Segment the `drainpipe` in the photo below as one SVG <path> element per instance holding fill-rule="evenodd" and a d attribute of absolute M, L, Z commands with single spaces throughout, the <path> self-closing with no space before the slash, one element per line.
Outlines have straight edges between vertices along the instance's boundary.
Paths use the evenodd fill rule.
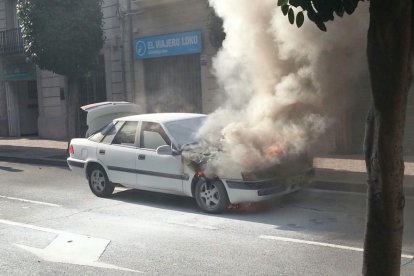
<path fill-rule="evenodd" d="M 122 76 L 123 85 L 126 92 L 126 96 L 128 101 L 135 103 L 135 79 L 134 56 L 134 50 L 132 45 L 133 37 L 133 19 L 132 15 L 135 15 L 135 13 L 131 13 L 131 0 L 126 0 L 127 8 L 126 12 L 122 11 L 122 6 L 119 0 L 118 3 L 118 14 L 121 21 L 121 38 L 122 42 L 121 57 L 121 66 L 123 71 Z M 128 89 L 126 77 L 127 71 L 127 67 L 129 71 L 131 83 L 130 88 Z M 129 53 L 125 52 L 129 49 Z"/>
<path fill-rule="evenodd" d="M 117 7 L 118 15 L 120 19 L 121 23 L 121 40 L 120 45 L 118 49 L 120 48 L 121 54 L 121 59 L 122 77 L 122 81 L 125 93 L 126 100 L 129 101 L 131 100 L 128 94 L 130 94 L 128 92 L 126 80 L 126 70 L 125 49 L 125 32 L 126 34 L 125 27 L 125 14 L 122 13 L 121 8 L 120 0 L 117 3 Z M 116 40 L 116 44 L 118 47 L 118 43 Z M 128 0 L 128 4 L 130 1 Z M 116 36 L 115 39 L 117 40 Z"/>
<path fill-rule="evenodd" d="M 133 40 L 133 18 L 132 16 L 128 16 L 129 34 L 129 38 L 127 43 L 129 43 L 130 51 L 130 68 L 131 88 L 131 94 L 132 102 L 135 103 L 135 92 L 136 94 L 135 87 L 136 89 L 135 80 L 135 65 L 134 52 L 134 48 L 132 44 Z M 131 15 L 131 0 L 128 0 L 127 13 Z"/>

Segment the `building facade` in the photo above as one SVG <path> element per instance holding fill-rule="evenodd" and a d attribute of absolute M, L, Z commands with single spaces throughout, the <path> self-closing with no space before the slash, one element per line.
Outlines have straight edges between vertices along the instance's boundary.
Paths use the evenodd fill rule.
<path fill-rule="evenodd" d="M 209 41 L 207 22 L 210 10 L 207 0 L 104 0 L 102 6 L 105 41 L 100 58 L 100 69 L 80 81 L 80 105 L 103 101 L 129 101 L 139 104 L 147 112 L 192 112 L 209 113 L 215 110 L 219 104 L 222 93 L 212 72 L 212 57 L 218 52 Z M 37 135 L 42 138 L 66 140 L 66 115 L 67 83 L 65 77 L 37 68 L 26 59 L 23 52 L 23 42 L 16 13 L 16 0 L 0 0 L 0 136 L 12 136 Z M 370 102 L 369 92 L 355 93 L 353 103 L 338 116 L 339 120 L 330 138 L 333 151 L 349 154 L 362 152 L 365 116 Z M 409 99 L 406 132 L 406 153 L 414 154 L 414 103 L 411 92 Z M 80 133 L 85 131 L 85 115 L 79 109 Z"/>
<path fill-rule="evenodd" d="M 214 110 L 214 97 L 218 90 L 215 80 L 211 73 L 211 59 L 217 50 L 211 46 L 208 40 L 206 25 L 209 10 L 207 0 L 144 1 L 130 0 L 104 0 L 102 6 L 105 40 L 104 46 L 101 52 L 101 68 L 91 77 L 86 78 L 80 82 L 81 92 L 80 105 L 102 101 L 131 101 L 139 104 L 148 112 L 173 111 L 201 112 L 206 113 Z M 23 51 L 23 43 L 16 14 L 16 0 L 0 0 L 0 42 L 2 46 L 0 53 L 0 65 L 3 73 L 0 82 L 0 136 L 12 136 L 37 135 L 42 138 L 55 139 L 66 139 L 66 112 L 67 84 L 64 77 L 38 68 L 26 60 Z M 146 56 L 138 56 L 137 51 L 137 40 L 148 41 L 152 39 L 152 43 L 159 43 L 167 37 L 171 42 L 181 38 L 183 42 L 170 52 L 173 47 L 166 45 L 160 50 L 166 53 L 151 53 L 150 48 Z M 79 111 L 80 129 L 84 131 L 85 114 Z"/>

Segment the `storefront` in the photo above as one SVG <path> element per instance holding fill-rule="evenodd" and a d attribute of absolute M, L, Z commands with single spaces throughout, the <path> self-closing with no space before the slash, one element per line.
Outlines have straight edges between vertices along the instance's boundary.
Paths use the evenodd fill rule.
<path fill-rule="evenodd" d="M 138 38 L 134 42 L 135 56 L 136 60 L 141 60 L 143 64 L 145 87 L 145 93 L 147 112 L 202 112 L 200 52 L 202 52 L 201 35 L 201 31 L 193 31 L 189 32 L 185 32 Z"/>
<path fill-rule="evenodd" d="M 32 64 L 23 62 L 21 63 L 14 62 L 4 64 L 3 75 L 3 79 L 5 83 L 6 106 L 7 112 L 8 132 L 9 136 L 13 136 L 38 135 L 38 126 L 37 122 L 39 115 L 37 84 L 35 76 L 35 66 Z"/>

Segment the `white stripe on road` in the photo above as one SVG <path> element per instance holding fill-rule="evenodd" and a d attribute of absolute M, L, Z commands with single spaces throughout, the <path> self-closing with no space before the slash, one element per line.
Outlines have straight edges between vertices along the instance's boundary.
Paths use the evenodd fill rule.
<path fill-rule="evenodd" d="M 14 244 L 14 245 L 31 253 L 46 261 L 52 262 L 63 263 L 111 269 L 139 273 L 143 273 L 143 272 L 100 262 L 99 259 L 109 244 L 111 240 L 102 239 L 84 235 L 76 234 L 54 229 L 41 227 L 29 224 L 0 219 L 0 224 L 4 224 L 19 227 L 27 228 L 44 232 L 56 234 L 58 235 L 48 246 L 42 249 L 19 244 Z"/>
<path fill-rule="evenodd" d="M 11 197 L 7 196 L 0 195 L 0 198 L 4 198 L 6 199 L 20 201 L 30 203 L 36 204 L 49 206 L 54 207 L 61 207 L 61 206 L 56 204 L 44 202 L 31 200 L 20 198 Z"/>
<path fill-rule="evenodd" d="M 276 240 L 280 241 L 296 243 L 312 245 L 340 249 L 362 252 L 363 252 L 363 249 L 361 248 L 346 246 L 334 244 L 319 242 L 304 240 L 290 238 L 274 236 L 261 235 L 260 238 L 265 239 Z M 410 259 L 414 259 L 413 255 L 402 254 L 401 257 Z"/>
<path fill-rule="evenodd" d="M 63 231 L 47 228 L 37 226 L 28 224 L 22 223 L 6 220 L 0 219 L 0 223 L 3 224 L 20 227 L 36 230 L 50 233 L 59 234 L 68 234 L 68 233 Z"/>

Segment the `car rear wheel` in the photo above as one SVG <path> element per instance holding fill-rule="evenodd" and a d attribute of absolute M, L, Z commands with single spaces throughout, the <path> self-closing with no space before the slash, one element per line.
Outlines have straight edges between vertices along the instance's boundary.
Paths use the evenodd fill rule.
<path fill-rule="evenodd" d="M 198 205 L 203 211 L 210 213 L 220 213 L 224 211 L 229 205 L 229 201 L 227 193 L 225 188 L 223 184 L 220 180 L 216 180 L 208 179 L 201 177 L 197 182 L 195 188 L 195 198 Z"/>
<path fill-rule="evenodd" d="M 90 188 L 91 190 L 96 196 L 101 197 L 108 197 L 112 194 L 114 190 L 114 186 L 109 180 L 103 168 L 99 166 L 93 166 L 89 171 L 88 179 Z"/>

